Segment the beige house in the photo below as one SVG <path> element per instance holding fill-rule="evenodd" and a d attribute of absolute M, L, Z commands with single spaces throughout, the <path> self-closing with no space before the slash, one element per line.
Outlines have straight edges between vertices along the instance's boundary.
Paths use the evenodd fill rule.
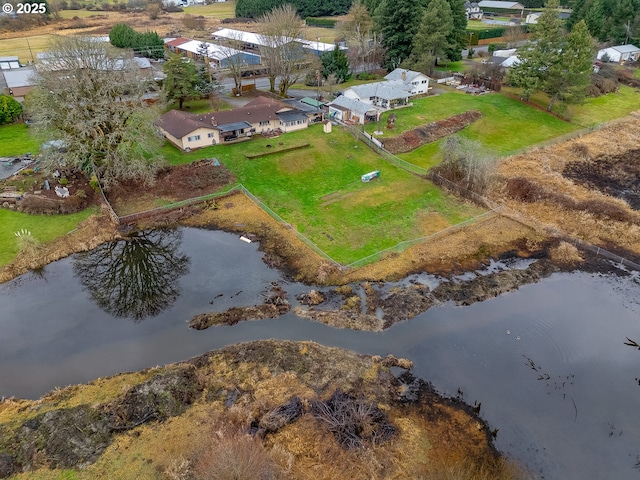
<path fill-rule="evenodd" d="M 179 148 L 186 151 L 222 143 L 232 142 L 259 134 L 284 133 L 307 128 L 309 123 L 309 118 L 305 113 L 295 109 L 281 101 L 261 96 L 242 107 L 227 111 L 221 111 L 198 115 L 176 110 L 171 110 L 159 118 L 155 123 L 166 138 Z"/>

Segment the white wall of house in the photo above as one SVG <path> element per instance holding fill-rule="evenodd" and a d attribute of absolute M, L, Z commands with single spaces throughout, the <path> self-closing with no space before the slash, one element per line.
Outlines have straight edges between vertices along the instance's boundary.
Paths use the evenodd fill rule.
<path fill-rule="evenodd" d="M 279 128 L 284 132 L 291 132 L 304 129 L 308 127 L 308 118 L 303 119 L 287 122 L 280 120 L 279 124 Z"/>
<path fill-rule="evenodd" d="M 193 149 L 205 147 L 213 145 L 215 140 L 215 144 L 220 143 L 219 131 L 212 129 L 200 128 L 182 137 L 181 142 L 183 150 L 187 148 Z"/>
<path fill-rule="evenodd" d="M 412 86 L 411 94 L 413 95 L 424 94 L 428 93 L 429 85 L 429 77 L 423 75 L 419 75 L 411 81 L 410 85 Z"/>

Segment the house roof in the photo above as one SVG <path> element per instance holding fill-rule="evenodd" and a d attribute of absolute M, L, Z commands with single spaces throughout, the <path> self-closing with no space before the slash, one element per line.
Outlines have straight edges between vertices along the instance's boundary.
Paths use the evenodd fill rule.
<path fill-rule="evenodd" d="M 201 49 L 200 46 L 203 42 L 207 45 L 208 51 L 208 57 L 219 61 L 238 54 L 260 58 L 260 56 L 252 53 L 242 51 L 228 47 L 224 47 L 218 44 L 194 40 L 190 40 L 176 46 L 177 49 L 194 53 L 199 54 Z"/>
<path fill-rule="evenodd" d="M 213 112 L 199 115 L 175 110 L 169 111 L 156 120 L 155 124 L 176 138 L 181 138 L 199 128 L 206 128 L 223 132 L 240 128 L 245 128 L 257 122 L 275 120 L 279 120 L 278 114 L 290 110 L 291 106 L 277 100 L 265 97 L 259 96 L 244 106 L 233 110 Z"/>
<path fill-rule="evenodd" d="M 304 112 L 296 110 L 288 111 L 282 112 L 277 114 L 280 120 L 287 122 L 290 122 L 300 120 L 306 120 L 308 117 Z"/>
<path fill-rule="evenodd" d="M 304 46 L 302 47 L 307 49 L 314 50 L 320 52 L 325 52 L 332 51 L 336 48 L 336 44 L 325 43 L 323 42 L 312 40 L 299 39 L 298 41 Z M 340 50 L 347 50 L 347 47 L 341 45 L 337 45 Z"/>
<path fill-rule="evenodd" d="M 318 108 L 323 107 L 324 103 L 315 99 L 309 97 L 305 97 L 301 99 L 300 100 L 301 103 L 305 104 Z"/>
<path fill-rule="evenodd" d="M 207 123 L 198 116 L 191 113 L 177 110 L 171 110 L 158 118 L 154 123 L 171 135 L 177 138 L 181 138 L 199 128 L 208 128 L 213 130 L 214 128 L 211 123 Z"/>
<path fill-rule="evenodd" d="M 6 70 L 1 71 L 4 75 L 7 87 L 11 89 L 23 87 L 32 86 L 36 84 L 35 80 L 32 77 L 36 70 L 32 67 L 25 67 L 25 68 Z"/>
<path fill-rule="evenodd" d="M 223 28 L 211 34 L 215 38 L 222 38 L 230 40 L 238 40 L 250 44 L 262 46 L 269 46 L 269 42 L 267 42 L 264 36 L 255 33 L 232 29 L 227 28 Z"/>
<path fill-rule="evenodd" d="M 183 44 L 191 41 L 192 40 L 184 37 L 177 37 L 179 38 L 174 38 L 170 40 L 169 41 L 165 40 L 165 45 L 176 47 Z"/>
<path fill-rule="evenodd" d="M 302 111 L 308 114 L 313 114 L 318 113 L 322 110 L 320 108 L 316 107 L 297 99 L 288 99 L 283 101 L 293 108 L 297 110 Z"/>
<path fill-rule="evenodd" d="M 479 6 L 482 8 L 510 9 L 515 10 L 521 10 L 525 8 L 521 3 L 515 2 L 504 1 L 490 0 L 483 0 L 479 2 Z"/>
<path fill-rule="evenodd" d="M 637 47 L 631 44 L 627 44 L 625 45 L 620 45 L 609 47 L 610 48 L 615 50 L 621 53 L 631 53 L 640 51 L 640 48 Z"/>
<path fill-rule="evenodd" d="M 419 72 L 405 69 L 397 68 L 391 72 L 384 77 L 385 79 L 390 81 L 399 80 L 405 83 L 411 83 L 416 77 L 421 76 L 427 76 Z M 403 79 L 403 73 L 406 76 Z"/>
<path fill-rule="evenodd" d="M 354 99 L 348 98 L 342 95 L 337 98 L 328 105 L 332 106 L 343 107 L 340 109 L 346 109 L 351 111 L 355 113 L 364 114 L 373 110 L 375 111 L 375 108 L 371 105 Z"/>
<path fill-rule="evenodd" d="M 378 82 L 376 83 L 366 84 L 349 87 L 361 98 L 377 97 L 386 100 L 404 99 L 410 96 L 410 92 L 407 91 L 406 88 L 402 88 L 403 83 L 389 82 Z"/>

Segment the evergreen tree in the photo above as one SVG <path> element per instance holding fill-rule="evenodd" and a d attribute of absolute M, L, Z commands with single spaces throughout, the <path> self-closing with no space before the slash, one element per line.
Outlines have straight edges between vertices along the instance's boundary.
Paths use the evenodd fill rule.
<path fill-rule="evenodd" d="M 331 74 L 335 75 L 336 83 L 342 83 L 350 79 L 351 75 L 349 69 L 349 63 L 345 52 L 336 45 L 333 51 L 321 54 L 320 58 L 322 65 L 322 75 L 326 80 Z"/>
<path fill-rule="evenodd" d="M 581 20 L 571 31 L 564 42 L 558 62 L 550 66 L 547 78 L 543 85 L 543 89 L 551 98 L 548 108 L 550 112 L 556 100 L 561 100 L 567 103 L 580 103 L 586 96 L 588 87 L 591 81 L 591 75 L 593 71 L 593 62 L 594 48 L 593 41 L 585 21 Z"/>
<path fill-rule="evenodd" d="M 542 89 L 550 66 L 555 65 L 559 60 L 564 32 L 562 26 L 562 21 L 558 15 L 558 0 L 549 0 L 545 9 L 539 18 L 534 32 L 533 41 L 518 50 L 519 63 L 511 67 L 507 79 L 509 83 L 522 89 L 521 96 L 528 100 L 533 93 Z"/>
<path fill-rule="evenodd" d="M 584 20 L 588 28 L 589 32 L 593 37 L 600 38 L 602 31 L 604 23 L 604 5 L 602 0 L 594 0 L 590 5 L 585 15 Z"/>
<path fill-rule="evenodd" d="M 199 97 L 200 93 L 197 88 L 200 82 L 200 78 L 195 65 L 193 62 L 179 54 L 173 54 L 165 65 L 164 70 L 166 76 L 163 89 L 166 101 L 178 100 L 179 104 L 179 109 L 182 109 L 185 100 Z"/>
<path fill-rule="evenodd" d="M 456 43 L 450 38 L 454 27 L 451 9 L 447 0 L 431 0 L 420 21 L 420 26 L 415 36 L 411 53 L 408 59 L 402 66 L 431 74 L 439 59 L 448 61 L 447 53 L 456 48 Z"/>
<path fill-rule="evenodd" d="M 550 111 L 557 100 L 562 100 L 568 103 L 576 103 L 584 99 L 590 80 L 594 50 L 593 42 L 584 19 L 577 23 L 569 35 L 565 37 L 562 23 L 557 14 L 558 0 L 549 0 L 548 5 L 538 21 L 534 41 L 518 52 L 520 62 L 511 68 L 508 77 L 508 83 L 522 88 L 522 98 L 528 98 L 537 91 L 543 91 L 551 98 L 547 110 Z"/>
<path fill-rule="evenodd" d="M 382 44 L 386 48 L 385 65 L 387 69 L 391 70 L 397 67 L 408 58 L 411 53 L 413 39 L 418 29 L 423 10 L 421 0 L 383 0 L 376 10 L 375 23 L 377 31 L 382 34 Z"/>
<path fill-rule="evenodd" d="M 451 15 L 453 23 L 452 29 L 447 37 L 448 47 L 446 50 L 446 56 L 451 61 L 458 61 L 462 59 L 461 51 L 466 48 L 467 42 L 467 35 L 466 31 L 467 27 L 467 20 L 465 6 L 465 0 L 448 0 L 451 11 Z"/>
<path fill-rule="evenodd" d="M 22 113 L 23 109 L 22 105 L 16 100 L 12 96 L 0 94 L 0 125 L 13 122 L 18 116 Z"/>

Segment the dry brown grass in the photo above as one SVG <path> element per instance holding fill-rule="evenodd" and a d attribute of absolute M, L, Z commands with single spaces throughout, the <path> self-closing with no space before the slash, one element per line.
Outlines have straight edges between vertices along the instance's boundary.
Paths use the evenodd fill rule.
<path fill-rule="evenodd" d="M 562 172 L 567 163 L 583 161 L 602 155 L 617 155 L 637 147 L 637 139 L 640 135 L 640 112 L 614 122 L 602 129 L 572 141 L 508 158 L 500 164 L 498 173 L 505 182 L 495 186 L 491 193 L 493 198 L 528 217 L 540 226 L 546 226 L 555 231 L 573 236 L 597 245 L 618 245 L 636 254 L 640 254 L 640 216 L 624 202 L 575 183 L 563 176 Z M 513 198 L 505 186 L 515 178 L 525 179 L 547 192 L 553 192 L 554 198 L 544 199 L 531 202 L 528 198 Z M 560 202 L 558 198 L 568 200 Z"/>
<path fill-rule="evenodd" d="M 578 264 L 584 260 L 575 246 L 563 241 L 561 241 L 558 245 L 550 250 L 550 256 L 553 261 L 561 265 L 574 265 Z"/>

